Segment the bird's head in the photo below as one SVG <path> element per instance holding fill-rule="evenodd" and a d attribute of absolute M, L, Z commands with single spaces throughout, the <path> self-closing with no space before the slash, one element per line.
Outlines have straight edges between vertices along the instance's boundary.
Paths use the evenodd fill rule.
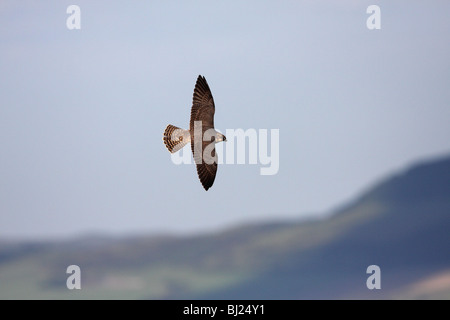
<path fill-rule="evenodd" d="M 216 142 L 218 142 L 227 141 L 226 136 L 218 132 L 217 131 Z"/>

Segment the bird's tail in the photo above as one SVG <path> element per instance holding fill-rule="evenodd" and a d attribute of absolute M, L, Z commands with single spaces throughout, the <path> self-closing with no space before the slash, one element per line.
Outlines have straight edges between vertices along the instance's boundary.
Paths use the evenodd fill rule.
<path fill-rule="evenodd" d="M 185 130 L 175 126 L 169 124 L 165 129 L 163 137 L 163 141 L 169 152 L 174 153 L 178 151 L 184 147 L 184 146 L 190 142 L 190 134 L 189 130 Z"/>

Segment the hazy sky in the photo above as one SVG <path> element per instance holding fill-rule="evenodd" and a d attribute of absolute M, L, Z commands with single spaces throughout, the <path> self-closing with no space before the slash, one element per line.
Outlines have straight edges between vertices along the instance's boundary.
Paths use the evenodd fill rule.
<path fill-rule="evenodd" d="M 86 233 L 187 232 L 214 230 L 243 222 L 324 213 L 351 199 L 380 179 L 419 160 L 450 152 L 450 80 L 450 1 L 295 1 L 135 1 L 133 6 L 123 1 L 6 1 L 0 1 L 0 237 L 39 237 L 72 236 Z M 278 175 L 260 176 L 260 165 L 220 165 L 214 186 L 207 192 L 201 187 L 194 165 L 174 165 L 162 142 L 162 132 L 168 123 L 188 128 L 193 89 L 199 73 L 205 76 L 212 90 L 216 105 L 215 126 L 224 133 L 228 129 L 280 129 L 280 162 Z M 375 3 L 381 7 L 381 30 L 368 30 L 366 7 Z M 73 3 L 81 8 L 81 30 L 68 30 L 66 8 Z"/>

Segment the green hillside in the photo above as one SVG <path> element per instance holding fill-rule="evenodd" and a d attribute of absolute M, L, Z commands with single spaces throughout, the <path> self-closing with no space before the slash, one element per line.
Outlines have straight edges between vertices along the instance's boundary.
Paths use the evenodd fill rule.
<path fill-rule="evenodd" d="M 202 299 L 265 299 L 404 298 L 450 298 L 450 157 L 417 165 L 382 182 L 327 219 L 314 221 L 286 221 L 247 225 L 217 233 L 185 237 L 170 236 L 88 237 L 73 240 L 35 243 L 0 241 L 0 299 Z M 73 264 L 81 266 L 81 290 L 68 290 L 66 286 L 66 267 Z M 368 290 L 366 286 L 366 268 L 374 264 L 381 268 L 381 290 Z"/>

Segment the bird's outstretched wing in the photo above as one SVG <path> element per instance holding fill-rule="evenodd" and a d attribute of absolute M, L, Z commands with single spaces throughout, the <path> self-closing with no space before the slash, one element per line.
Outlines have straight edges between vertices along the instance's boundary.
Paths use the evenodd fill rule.
<path fill-rule="evenodd" d="M 217 170 L 217 157 L 214 146 L 214 138 L 208 141 L 203 141 L 204 133 L 209 129 L 214 129 L 214 119 L 215 107 L 213 97 L 205 78 L 202 76 L 198 76 L 193 95 L 193 104 L 191 110 L 190 126 L 191 140 L 191 147 L 196 165 L 199 178 L 206 191 L 213 185 Z M 195 127 L 201 124 L 201 136 L 194 136 L 194 133 L 198 132 Z M 203 156 L 206 148 L 207 157 Z"/>
<path fill-rule="evenodd" d="M 190 127 L 191 132 L 193 132 L 194 126 L 194 121 L 202 121 L 202 126 L 207 129 L 214 128 L 214 119 L 215 107 L 213 97 L 205 77 L 199 75 L 194 89 L 193 98 L 193 102 L 191 110 Z"/>

